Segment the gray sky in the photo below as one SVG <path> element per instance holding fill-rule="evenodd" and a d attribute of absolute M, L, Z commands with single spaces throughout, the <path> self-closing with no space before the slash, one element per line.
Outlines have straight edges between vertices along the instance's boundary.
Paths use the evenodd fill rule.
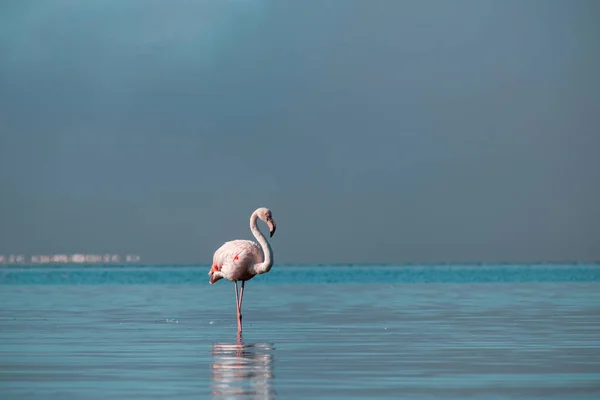
<path fill-rule="evenodd" d="M 88 252 L 138 253 L 151 262 L 210 262 L 214 250 L 227 239 L 250 238 L 248 215 L 259 206 L 270 207 L 279 226 L 272 243 L 276 262 L 380 262 L 600 260 L 600 27 L 599 1 L 508 0 L 435 1 L 365 0 L 284 1 L 276 0 L 158 1 L 2 0 L 0 6 L 0 255 Z"/>

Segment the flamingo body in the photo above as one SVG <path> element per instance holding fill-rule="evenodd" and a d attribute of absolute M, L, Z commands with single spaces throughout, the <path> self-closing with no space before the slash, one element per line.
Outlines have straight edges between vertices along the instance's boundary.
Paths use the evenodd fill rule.
<path fill-rule="evenodd" d="M 215 251 L 213 258 L 213 265 L 210 283 L 214 283 L 222 278 L 232 281 L 247 281 L 253 278 L 256 274 L 252 269 L 253 265 L 264 262 L 264 257 L 261 248 L 257 243 L 249 240 L 234 240 L 224 243 L 221 247 Z M 216 274 L 214 272 L 221 272 Z"/>

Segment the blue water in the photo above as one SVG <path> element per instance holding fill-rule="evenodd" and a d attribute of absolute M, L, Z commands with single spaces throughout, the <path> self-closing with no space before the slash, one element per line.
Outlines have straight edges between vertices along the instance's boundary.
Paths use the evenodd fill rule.
<path fill-rule="evenodd" d="M 242 340 L 237 339 L 233 283 L 222 281 L 209 286 L 206 266 L 2 267 L 0 273 L 0 399 L 47 399 L 298 398 L 349 399 L 353 398 L 600 399 L 600 265 L 539 265 L 401 266 L 371 265 L 342 266 L 318 265 L 308 266 L 276 265 L 270 273 L 248 282 L 243 304 L 244 332 Z"/>

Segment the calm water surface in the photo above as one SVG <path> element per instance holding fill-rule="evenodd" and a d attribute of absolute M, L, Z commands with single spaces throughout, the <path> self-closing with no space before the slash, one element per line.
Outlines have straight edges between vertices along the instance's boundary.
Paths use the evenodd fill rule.
<path fill-rule="evenodd" d="M 237 339 L 233 283 L 221 281 L 212 286 L 207 283 L 207 267 L 0 268 L 0 399 L 169 399 L 173 398 L 348 399 L 353 398 L 600 399 L 600 266 L 473 266 L 469 267 L 315 266 L 276 266 L 271 272 L 248 283 L 244 299 L 244 334 L 241 341 Z"/>

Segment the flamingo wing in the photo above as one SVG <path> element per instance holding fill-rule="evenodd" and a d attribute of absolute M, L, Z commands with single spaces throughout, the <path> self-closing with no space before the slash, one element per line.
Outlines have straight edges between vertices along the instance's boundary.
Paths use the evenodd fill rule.
<path fill-rule="evenodd" d="M 225 278 L 232 281 L 239 280 L 247 280 L 252 278 L 254 274 L 251 268 L 254 264 L 263 262 L 264 256 L 260 247 L 257 243 L 249 240 L 234 240 L 224 243 L 221 247 L 215 251 L 213 258 L 213 265 L 209 274 L 213 283 L 221 278 Z"/>

